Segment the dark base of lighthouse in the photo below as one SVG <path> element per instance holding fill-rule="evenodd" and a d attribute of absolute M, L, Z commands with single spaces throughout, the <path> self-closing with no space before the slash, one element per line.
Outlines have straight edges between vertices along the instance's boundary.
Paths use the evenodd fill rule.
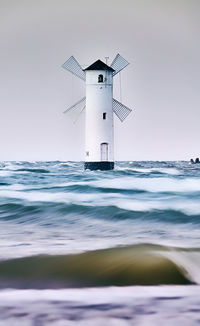
<path fill-rule="evenodd" d="M 102 161 L 100 162 L 85 162 L 84 165 L 85 171 L 86 169 L 93 170 L 110 170 L 114 169 L 114 162 Z"/>

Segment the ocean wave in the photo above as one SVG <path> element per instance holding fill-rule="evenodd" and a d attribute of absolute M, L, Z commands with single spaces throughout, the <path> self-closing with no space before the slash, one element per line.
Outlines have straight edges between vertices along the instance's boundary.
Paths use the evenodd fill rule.
<path fill-rule="evenodd" d="M 114 178 L 106 180 L 106 188 L 125 189 L 134 189 L 141 190 L 149 192 L 200 192 L 200 184 L 199 179 L 195 178 L 178 179 L 174 178 L 144 178 L 125 177 L 121 178 Z M 105 180 L 98 180 L 96 181 L 92 181 L 88 183 L 92 185 L 98 187 L 105 187 Z"/>
<path fill-rule="evenodd" d="M 180 198 L 175 200 L 172 199 L 162 200 L 152 198 L 144 200 L 129 198 L 117 193 L 100 194 L 98 193 L 87 194 L 79 193 L 60 193 L 58 192 L 52 193 L 37 191 L 15 191 L 1 190 L 0 213 L 0 219 L 8 220 L 15 219 L 20 220 L 24 217 L 24 223 L 30 223 L 33 216 L 38 214 L 37 220 L 43 222 L 43 217 L 49 216 L 53 220 L 58 223 L 60 217 L 66 217 L 70 215 L 78 217 L 82 216 L 93 218 L 91 219 L 118 220 L 135 219 L 149 221 L 158 221 L 162 223 L 200 223 L 200 205 L 198 198 L 184 199 Z"/>
<path fill-rule="evenodd" d="M 128 193 L 142 192 L 163 194 L 168 193 L 185 193 L 187 194 L 200 193 L 200 183 L 198 178 L 179 178 L 181 179 L 173 178 L 159 177 L 155 178 L 137 177 L 120 177 L 112 178 L 108 177 L 102 178 L 87 178 L 87 175 L 76 176 L 66 177 L 67 181 L 58 183 L 55 178 L 55 181 L 50 179 L 48 183 L 47 182 L 38 184 L 33 183 L 24 185 L 20 185 L 22 189 L 16 187 L 16 183 L 13 189 L 18 190 L 32 188 L 42 190 L 43 188 L 51 191 L 55 189 L 60 189 L 60 192 L 64 192 L 71 189 L 77 192 L 77 193 L 82 192 L 86 193 L 99 191 L 103 192 Z M 0 188 L 0 191 L 6 189 L 4 188 Z M 45 174 L 47 170 L 44 170 L 43 174 Z M 11 185 L 8 190 L 13 188 Z"/>
<path fill-rule="evenodd" d="M 181 171 L 177 169 L 173 168 L 152 168 L 136 167 L 132 166 L 134 167 L 128 166 L 129 167 L 116 166 L 116 171 L 129 172 L 137 172 L 143 174 L 163 174 L 176 175 L 180 175 L 181 173 Z"/>
<path fill-rule="evenodd" d="M 8 177 L 12 175 L 12 172 L 10 171 L 4 170 L 0 170 L 0 177 Z"/>
<path fill-rule="evenodd" d="M 6 190 L 2 190 L 0 193 L 1 197 L 10 198 L 20 200 L 24 200 L 32 202 L 39 202 L 70 203 L 81 203 L 82 205 L 90 203 L 94 203 L 99 199 L 99 195 L 94 193 L 95 194 L 88 194 L 76 193 L 76 195 L 72 192 L 56 192 L 34 191 L 22 191 Z"/>
<path fill-rule="evenodd" d="M 189 216 L 195 215 L 198 216 L 200 215 L 200 204 L 198 200 L 188 200 L 190 199 L 184 200 L 180 199 L 175 201 L 171 200 L 162 200 L 156 199 L 158 200 L 147 200 L 143 202 L 144 201 L 138 200 L 120 200 L 116 206 L 122 209 L 129 210 L 129 211 L 148 212 L 153 212 L 157 211 L 162 212 L 179 212 Z"/>
<path fill-rule="evenodd" d="M 132 285 L 149 285 L 172 284 L 199 284 L 200 280 L 200 249 L 196 248 L 187 249 L 148 244 L 137 245 L 101 250 L 91 251 L 79 254 L 56 256 L 36 256 L 5 261 L 0 261 L 0 286 L 3 287 L 13 286 L 17 288 L 38 288 L 76 287 L 99 286 L 108 286 L 115 285 L 119 286 Z"/>
<path fill-rule="evenodd" d="M 72 177 L 68 177 L 67 181 L 59 183 L 50 179 L 48 183 L 47 182 L 38 184 L 37 183 L 25 184 L 11 184 L 8 188 L 2 187 L 0 189 L 0 193 L 3 190 L 17 190 L 36 189 L 40 191 L 44 189 L 49 191 L 50 195 L 52 191 L 57 190 L 64 193 L 72 190 L 77 193 L 90 193 L 99 192 L 112 193 L 110 192 L 117 193 L 125 194 L 127 193 L 131 194 L 144 192 L 149 193 L 165 194 L 170 193 L 175 194 L 179 193 L 182 194 L 186 193 L 187 194 L 200 193 L 200 183 L 198 178 L 189 178 L 181 179 L 161 177 L 153 178 L 139 177 L 141 178 L 133 177 L 128 177 L 104 178 L 88 180 L 84 180 L 84 175 L 82 178 L 78 175 L 77 180 L 74 176 Z M 47 174 L 46 169 L 42 173 Z M 10 195 L 7 193 L 8 197 Z"/>
<path fill-rule="evenodd" d="M 2 183 L 2 186 L 0 188 L 0 194 L 3 191 L 14 191 L 12 190 L 16 191 L 21 190 L 19 191 L 24 190 L 26 190 L 30 188 L 31 186 L 31 188 L 34 187 L 30 185 L 30 186 L 17 183 L 10 184 L 4 183 L 6 184 Z M 1 182 L 0 184 L 1 186 Z"/>

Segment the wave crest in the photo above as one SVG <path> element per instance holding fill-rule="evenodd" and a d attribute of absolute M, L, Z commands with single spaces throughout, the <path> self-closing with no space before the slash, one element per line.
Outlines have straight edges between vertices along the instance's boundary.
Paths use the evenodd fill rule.
<path fill-rule="evenodd" d="M 80 254 L 57 256 L 39 256 L 2 261 L 0 264 L 0 283 L 1 287 L 9 286 L 22 287 L 51 288 L 64 287 L 107 286 L 115 285 L 119 286 L 132 285 L 148 285 L 171 284 L 184 284 L 199 283 L 200 279 L 196 276 L 200 270 L 200 249 L 185 249 L 149 244 L 136 245 L 116 248 L 103 250 L 92 251 Z M 192 261 L 193 268 L 190 267 Z"/>

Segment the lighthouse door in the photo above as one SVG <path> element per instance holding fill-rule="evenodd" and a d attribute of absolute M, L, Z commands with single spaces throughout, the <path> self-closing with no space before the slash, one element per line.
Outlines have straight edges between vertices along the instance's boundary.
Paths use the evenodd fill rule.
<path fill-rule="evenodd" d="M 108 143 L 101 143 L 101 161 L 108 161 Z"/>

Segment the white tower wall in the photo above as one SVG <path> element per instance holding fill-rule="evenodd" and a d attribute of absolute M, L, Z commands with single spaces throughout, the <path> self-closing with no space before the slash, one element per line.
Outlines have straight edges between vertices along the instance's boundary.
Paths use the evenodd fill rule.
<path fill-rule="evenodd" d="M 103 161 L 114 162 L 114 151 L 113 128 L 113 111 L 112 107 L 113 89 L 113 76 L 112 71 L 104 70 L 86 70 L 86 119 L 85 156 L 85 162 L 101 162 Z M 99 78 L 99 75 L 103 75 L 103 82 L 98 82 Z"/>

